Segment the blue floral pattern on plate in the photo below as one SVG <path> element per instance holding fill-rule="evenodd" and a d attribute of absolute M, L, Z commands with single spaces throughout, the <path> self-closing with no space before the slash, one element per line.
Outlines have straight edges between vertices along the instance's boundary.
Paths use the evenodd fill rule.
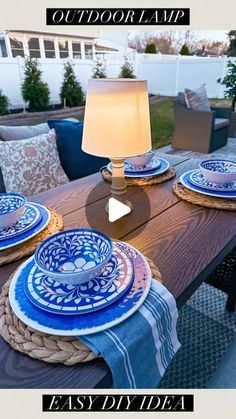
<path fill-rule="evenodd" d="M 25 293 L 25 282 L 27 278 L 29 260 L 19 267 L 13 276 L 9 293 L 10 303 L 13 310 L 17 316 L 27 325 L 35 329 L 46 333 L 64 336 L 76 336 L 94 333 L 104 330 L 117 324 L 123 321 L 137 311 L 147 296 L 151 283 L 151 271 L 148 263 L 144 256 L 137 250 L 127 243 L 118 242 L 117 246 L 125 251 L 126 254 L 132 259 L 134 270 L 134 280 L 132 285 L 125 294 L 111 305 L 95 312 L 83 314 L 78 316 L 68 315 L 66 316 L 58 315 L 44 311 L 34 306 L 28 299 Z"/>
<path fill-rule="evenodd" d="M 7 238 L 4 240 L 0 240 L 0 251 L 3 250 L 13 247 L 28 240 L 36 235 L 40 232 L 46 227 L 50 220 L 50 213 L 47 208 L 39 204 L 33 203 L 32 204 L 33 206 L 37 208 L 40 212 L 41 218 L 37 224 L 26 232 L 23 232 L 13 237 Z"/>
<path fill-rule="evenodd" d="M 26 274 L 25 289 L 26 295 L 33 304 L 46 311 L 57 314 L 73 315 L 82 314 L 94 311 L 99 310 L 111 304 L 122 296 L 132 284 L 134 278 L 133 265 L 131 259 L 126 255 L 125 251 L 114 243 L 112 256 L 110 260 L 105 266 L 100 275 L 85 283 L 80 285 L 70 285 L 62 284 L 43 274 L 31 260 L 29 260 L 28 267 L 28 273 Z"/>
<path fill-rule="evenodd" d="M 189 189 L 202 194 L 210 196 L 219 197 L 229 199 L 236 199 L 236 191 L 234 192 L 229 192 L 217 191 L 202 189 L 204 188 L 195 185 L 191 183 L 190 178 L 191 174 L 195 172 L 195 170 L 192 170 L 185 173 L 180 177 L 180 181 L 183 185 L 184 186 Z"/>
<path fill-rule="evenodd" d="M 26 198 L 22 195 L 11 193 L 2 193 L 4 194 L 0 194 L 0 215 L 2 215 L 10 213 L 18 209 L 23 206 L 26 202 Z"/>
<path fill-rule="evenodd" d="M 149 170 L 144 172 L 129 172 L 125 171 L 125 177 L 132 177 L 136 178 L 140 177 L 143 178 L 147 178 L 151 176 L 159 175 L 164 173 L 169 169 L 170 165 L 168 161 L 162 158 L 158 157 L 159 163 L 160 161 L 160 166 L 154 169 Z M 111 173 L 112 171 L 112 163 L 110 162 L 107 167 L 107 171 L 108 169 Z"/>
<path fill-rule="evenodd" d="M 204 189 L 216 191 L 229 192 L 235 192 L 236 190 L 236 181 L 235 181 L 228 183 L 222 184 L 218 184 L 211 182 L 203 176 L 201 170 L 196 170 L 190 174 L 189 179 L 192 184 L 200 187 Z"/>
<path fill-rule="evenodd" d="M 10 227 L 0 230 L 0 240 L 4 240 L 7 238 L 15 237 L 15 236 L 27 231 L 34 227 L 40 220 L 41 218 L 41 214 L 39 208 L 38 208 L 33 204 L 27 203 L 24 212 L 22 216 L 17 223 Z"/>
<path fill-rule="evenodd" d="M 124 163 L 124 168 L 125 172 L 144 172 L 155 169 L 159 168 L 161 165 L 159 158 L 155 157 L 153 157 L 146 165 L 140 166 L 135 165 L 130 163 L 126 161 Z"/>

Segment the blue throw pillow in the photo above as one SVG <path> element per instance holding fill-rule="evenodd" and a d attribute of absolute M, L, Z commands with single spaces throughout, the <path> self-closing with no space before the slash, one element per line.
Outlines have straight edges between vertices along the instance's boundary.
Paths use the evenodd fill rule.
<path fill-rule="evenodd" d="M 51 130 L 54 128 L 57 136 L 57 146 L 61 163 L 64 170 L 70 180 L 81 178 L 99 171 L 100 168 L 108 163 L 110 161 L 107 159 L 90 155 L 82 151 L 81 147 L 82 141 L 83 126 L 83 122 L 76 122 L 65 120 L 48 120 L 48 124 Z"/>

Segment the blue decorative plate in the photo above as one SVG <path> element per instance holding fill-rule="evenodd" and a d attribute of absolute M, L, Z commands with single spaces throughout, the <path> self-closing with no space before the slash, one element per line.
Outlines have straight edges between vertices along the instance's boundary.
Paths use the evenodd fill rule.
<path fill-rule="evenodd" d="M 131 259 L 126 255 L 125 251 L 114 243 L 112 256 L 110 260 L 106 265 L 101 274 L 88 282 L 80 285 L 70 285 L 62 284 L 45 275 L 39 270 L 35 264 L 33 258 L 29 259 L 22 278 L 25 284 L 25 292 L 30 301 L 38 307 L 46 311 L 57 314 L 74 315 L 87 313 L 101 309 L 111 304 L 122 296 L 132 284 L 134 278 L 133 265 Z"/>
<path fill-rule="evenodd" d="M 27 277 L 29 269 L 29 260 L 20 266 L 14 275 L 10 287 L 9 294 L 10 304 L 16 316 L 29 326 L 37 330 L 50 334 L 69 336 L 76 336 L 94 333 L 104 330 L 117 324 L 123 321 L 134 313 L 141 305 L 145 299 L 149 291 L 151 283 L 151 271 L 148 263 L 143 255 L 133 247 L 126 243 L 118 242 L 117 247 L 124 250 L 127 255 L 132 259 L 134 270 L 134 281 L 131 287 L 121 298 L 109 306 L 92 313 L 83 314 L 76 316 L 70 315 L 64 316 L 51 313 L 42 310 L 33 305 L 28 299 L 25 293 L 25 287 L 23 278 Z"/>
<path fill-rule="evenodd" d="M 133 173 L 134 172 L 144 172 L 159 168 L 161 165 L 159 158 L 155 157 L 153 157 L 148 163 L 142 166 L 138 166 L 130 163 L 126 161 L 124 163 L 124 168 L 125 172 Z"/>
<path fill-rule="evenodd" d="M 144 178 L 151 176 L 162 174 L 166 172 L 169 169 L 170 165 L 168 161 L 162 158 L 158 157 L 158 159 L 160 163 L 159 167 L 158 167 L 154 169 L 143 172 L 129 172 L 125 171 L 125 177 L 133 177 L 135 178 L 140 177 Z M 112 171 L 112 163 L 110 162 L 107 167 L 107 168 L 111 173 Z"/>
<path fill-rule="evenodd" d="M 196 170 L 191 173 L 189 177 L 189 181 L 194 185 L 198 186 L 204 189 L 209 190 L 225 192 L 236 192 L 236 181 L 224 184 L 218 184 L 211 182 L 203 176 L 201 170 Z"/>
<path fill-rule="evenodd" d="M 183 185 L 184 186 L 189 189 L 202 194 L 210 196 L 219 197 L 229 199 L 236 199 L 236 191 L 234 192 L 226 192 L 207 190 L 202 188 L 191 183 L 190 178 L 191 174 L 195 172 L 195 170 L 192 170 L 185 173 L 180 177 L 180 181 Z"/>
<path fill-rule="evenodd" d="M 0 231 L 0 240 L 4 240 L 8 238 L 14 237 L 33 228 L 40 220 L 42 216 L 41 215 L 39 208 L 37 208 L 34 204 L 28 203 L 27 202 L 24 212 L 22 216 L 17 223 L 10 227 L 4 229 Z"/>
<path fill-rule="evenodd" d="M 0 241 L 0 251 L 3 250 L 10 248 L 26 241 L 33 237 L 43 230 L 46 227 L 50 220 L 50 213 L 47 208 L 39 204 L 33 203 L 34 207 L 40 211 L 41 218 L 37 224 L 34 227 L 27 231 L 17 235 L 18 236 L 8 238 Z"/>

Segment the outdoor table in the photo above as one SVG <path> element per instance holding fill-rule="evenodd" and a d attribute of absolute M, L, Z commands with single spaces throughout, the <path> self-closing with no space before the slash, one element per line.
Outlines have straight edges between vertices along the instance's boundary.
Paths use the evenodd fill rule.
<path fill-rule="evenodd" d="M 172 192 L 173 181 L 186 171 L 198 167 L 199 161 L 191 159 L 187 156 L 160 155 L 176 167 L 177 177 L 162 184 L 144 187 L 150 202 L 151 210 L 149 215 L 143 208 L 140 199 L 141 189 L 137 187 L 133 188 L 129 198 L 137 210 L 114 223 L 109 223 L 104 208 L 110 194 L 110 185 L 101 179 L 101 174 L 97 173 L 46 192 L 33 196 L 30 200 L 52 207 L 63 215 L 65 229 L 80 227 L 89 227 L 86 216 L 86 205 L 90 206 L 89 210 L 93 217 L 96 227 L 112 237 L 120 239 L 133 245 L 156 263 L 162 274 L 164 284 L 174 296 L 179 309 L 187 301 L 199 286 L 222 260 L 236 245 L 236 232 L 235 213 L 231 211 L 208 209 L 182 201 Z M 14 350 L 0 337 L 0 388 L 81 388 L 110 387 L 112 383 L 110 370 L 102 358 L 82 364 L 71 366 L 41 362 Z M 0 268 L 0 284 L 1 287 L 22 261 L 22 260 Z M 87 200 L 91 191 L 97 184 L 96 191 L 88 204 Z"/>

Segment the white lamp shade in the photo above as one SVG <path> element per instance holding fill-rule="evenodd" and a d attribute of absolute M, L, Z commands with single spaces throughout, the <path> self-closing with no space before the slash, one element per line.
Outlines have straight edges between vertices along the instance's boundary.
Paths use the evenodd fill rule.
<path fill-rule="evenodd" d="M 147 85 L 147 81 L 132 79 L 91 79 L 88 83 L 83 133 L 82 148 L 87 153 L 98 156 L 114 158 L 122 158 L 139 155 L 144 153 L 152 148 L 151 137 L 149 107 Z"/>

